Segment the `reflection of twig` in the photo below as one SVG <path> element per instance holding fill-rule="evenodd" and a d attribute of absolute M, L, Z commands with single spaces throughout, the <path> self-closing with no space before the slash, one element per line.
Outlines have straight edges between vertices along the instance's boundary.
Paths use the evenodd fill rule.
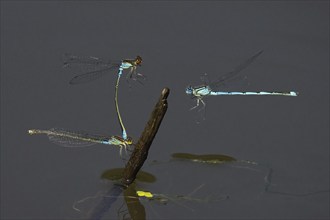
<path fill-rule="evenodd" d="M 125 214 L 130 216 L 132 220 L 136 220 L 137 219 L 142 220 L 146 219 L 146 212 L 144 206 L 140 203 L 139 198 L 136 191 L 135 186 L 137 184 L 131 184 L 125 189 L 123 195 L 124 193 L 125 202 L 129 213 Z"/>
<path fill-rule="evenodd" d="M 89 196 L 77 201 L 75 201 L 72 207 L 75 211 L 81 212 L 82 210 L 76 206 L 80 205 L 78 204 L 83 204 L 91 199 L 93 202 L 92 208 L 83 208 L 84 211 L 87 211 L 88 219 L 98 220 L 102 219 L 104 215 L 111 207 L 116 201 L 118 197 L 119 197 L 123 190 L 122 186 L 118 185 L 113 185 L 113 187 L 106 192 L 98 192 L 93 196 Z"/>
<path fill-rule="evenodd" d="M 170 90 L 168 88 L 164 88 L 158 101 L 154 108 L 149 120 L 130 158 L 126 165 L 123 175 L 122 184 L 127 186 L 131 184 L 135 179 L 138 172 L 142 166 L 148 155 L 148 151 L 157 132 L 159 128 L 163 118 L 165 115 L 168 106 L 167 102 L 167 98 Z"/>
<path fill-rule="evenodd" d="M 106 195 L 101 197 L 101 201 L 95 206 L 93 208 L 89 213 L 89 219 L 98 220 L 102 219 L 106 212 L 111 209 L 111 207 L 117 200 L 117 199 L 121 193 L 122 193 L 123 189 L 122 187 L 118 185 L 114 185 L 107 193 Z M 106 196 L 109 195 L 111 196 Z"/>

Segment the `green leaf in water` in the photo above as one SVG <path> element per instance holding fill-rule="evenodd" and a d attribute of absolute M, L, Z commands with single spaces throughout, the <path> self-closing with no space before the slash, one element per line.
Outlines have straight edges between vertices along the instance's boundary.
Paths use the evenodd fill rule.
<path fill-rule="evenodd" d="M 218 154 L 209 154 L 201 155 L 186 153 L 173 153 L 171 156 L 175 159 L 189 160 L 189 161 L 202 163 L 219 164 L 227 162 L 237 161 L 236 159 L 230 156 Z"/>

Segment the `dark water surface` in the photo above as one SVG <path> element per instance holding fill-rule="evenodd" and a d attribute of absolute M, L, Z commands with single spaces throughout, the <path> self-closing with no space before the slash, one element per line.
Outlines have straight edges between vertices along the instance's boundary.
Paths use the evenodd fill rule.
<path fill-rule="evenodd" d="M 215 202 L 190 200 L 171 200 L 165 205 L 155 201 L 140 201 L 144 206 L 147 219 L 163 218 L 210 219 L 329 219 L 329 1 L 265 2 L 162 2 L 117 2 L 61 1 L 41 2 L 1 1 L 1 219 L 67 219 L 86 218 L 87 209 L 80 213 L 71 208 L 74 202 L 101 192 L 109 192 L 113 185 L 99 178 L 105 170 L 124 167 L 117 148 L 104 145 L 82 148 L 64 148 L 51 143 L 46 136 L 29 136 L 26 131 L 31 128 L 48 129 L 53 127 L 115 135 L 121 135 L 113 101 L 115 72 L 94 82 L 73 86 L 68 83 L 76 73 L 62 67 L 62 55 L 67 52 L 83 56 L 92 56 L 110 59 L 135 58 L 138 54 L 144 59 L 139 71 L 148 77 L 143 86 L 134 81 L 130 86 L 123 79 L 119 92 L 119 103 L 124 122 L 129 134 L 137 141 L 163 87 L 169 87 L 171 91 L 168 111 L 151 148 L 149 156 L 143 170 L 154 175 L 158 180 L 153 183 L 138 183 L 137 187 L 170 197 L 177 195 L 187 195 L 202 186 L 191 198 L 221 198 L 228 195 L 228 199 Z M 195 122 L 196 112 L 188 111 L 195 103 L 184 92 L 186 86 L 200 84 L 199 75 L 207 73 L 211 80 L 227 72 L 259 50 L 265 51 L 243 74 L 247 79 L 231 83 L 221 88 L 226 91 L 299 91 L 299 97 L 228 97 L 220 96 L 207 98 L 206 120 L 199 124 Z M 174 152 L 197 154 L 224 154 L 240 160 L 250 160 L 263 164 L 254 168 L 247 164 L 214 164 L 174 161 L 166 163 Z M 124 199 L 121 194 L 108 211 L 98 217 L 117 219 Z M 272 174 L 265 178 L 269 170 L 264 167 L 272 168 Z M 270 184 L 265 193 L 265 183 L 271 180 Z M 153 159 L 161 162 L 152 163 Z"/>

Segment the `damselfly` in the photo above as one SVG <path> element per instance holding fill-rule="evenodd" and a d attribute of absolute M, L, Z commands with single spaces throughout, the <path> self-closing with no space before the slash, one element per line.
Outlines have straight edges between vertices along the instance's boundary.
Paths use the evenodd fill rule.
<path fill-rule="evenodd" d="M 142 59 L 139 55 L 134 59 L 126 59 L 119 61 L 105 61 L 99 58 L 95 57 L 83 57 L 77 56 L 67 53 L 64 56 L 64 67 L 80 66 L 84 67 L 89 70 L 84 73 L 76 76 L 70 80 L 70 84 L 79 84 L 89 82 L 99 78 L 111 71 L 118 69 L 118 74 L 122 74 L 124 70 L 128 69 L 129 73 L 126 78 L 131 79 L 137 80 L 140 78 L 144 79 L 145 77 L 141 74 L 136 72 L 138 66 L 141 66 Z"/>
<path fill-rule="evenodd" d="M 137 66 L 141 66 L 142 59 L 139 55 L 134 59 L 125 59 L 121 61 L 105 61 L 99 58 L 95 57 L 81 57 L 70 54 L 64 54 L 64 66 L 69 67 L 77 65 L 82 66 L 86 66 L 93 69 L 92 71 L 88 71 L 85 73 L 76 76 L 70 80 L 70 84 L 78 84 L 88 82 L 96 79 L 115 69 L 118 69 L 118 73 L 117 80 L 115 87 L 115 103 L 117 115 L 122 131 L 122 136 L 126 141 L 127 137 L 127 133 L 122 120 L 119 109 L 118 102 L 118 93 L 119 81 L 124 70 L 128 69 L 129 73 L 126 78 L 129 79 L 136 79 L 139 77 L 144 77 L 143 75 L 136 72 Z"/>
<path fill-rule="evenodd" d="M 131 137 L 128 137 L 125 139 L 119 136 L 110 136 L 95 135 L 89 134 L 85 132 L 79 132 L 56 128 L 52 128 L 48 130 L 31 129 L 27 131 L 30 135 L 41 134 L 45 134 L 48 136 L 49 140 L 59 145 L 66 147 L 83 147 L 90 146 L 96 144 L 101 144 L 112 145 L 120 147 L 120 156 L 122 156 L 122 151 L 123 147 L 126 153 L 127 149 L 134 143 Z"/>
<path fill-rule="evenodd" d="M 254 55 L 238 66 L 232 71 L 223 75 L 217 80 L 211 83 L 207 83 L 205 79 L 203 84 L 198 86 L 188 86 L 186 89 L 186 94 L 190 95 L 197 100 L 196 105 L 189 110 L 197 108 L 201 102 L 202 106 L 201 111 L 205 108 L 206 104 L 203 99 L 203 98 L 207 96 L 230 95 L 265 95 L 288 96 L 296 96 L 299 94 L 293 91 L 287 92 L 272 92 L 274 91 L 269 92 L 265 91 L 253 92 L 234 92 L 216 91 L 216 88 L 223 84 L 225 82 L 229 80 L 237 77 L 240 72 L 249 66 L 252 62 L 256 60 L 257 57 L 261 55 L 263 51 L 260 51 Z"/>

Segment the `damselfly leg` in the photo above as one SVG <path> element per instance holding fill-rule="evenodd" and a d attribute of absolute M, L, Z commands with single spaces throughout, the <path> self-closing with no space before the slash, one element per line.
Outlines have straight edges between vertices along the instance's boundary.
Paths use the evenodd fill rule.
<path fill-rule="evenodd" d="M 197 87 L 188 86 L 186 89 L 186 93 L 190 95 L 192 99 L 196 99 L 196 105 L 189 109 L 191 110 L 195 109 L 201 105 L 199 104 L 202 104 L 201 108 L 197 111 L 199 112 L 204 110 L 206 106 L 206 104 L 203 100 L 203 97 L 208 95 L 210 92 L 208 75 L 205 73 L 203 74 L 201 74 L 200 78 L 203 84 Z"/>
<path fill-rule="evenodd" d="M 145 76 L 142 74 L 137 72 L 137 66 L 141 66 L 142 60 L 143 59 L 139 56 L 137 56 L 137 57 L 134 61 L 130 60 L 123 61 L 123 62 L 127 62 L 131 64 L 132 66 L 132 68 L 130 68 L 129 72 L 126 76 L 126 80 L 129 85 L 129 87 L 131 87 L 130 80 L 133 80 L 139 82 L 142 86 L 143 84 L 141 80 L 146 80 L 146 76 Z"/>

